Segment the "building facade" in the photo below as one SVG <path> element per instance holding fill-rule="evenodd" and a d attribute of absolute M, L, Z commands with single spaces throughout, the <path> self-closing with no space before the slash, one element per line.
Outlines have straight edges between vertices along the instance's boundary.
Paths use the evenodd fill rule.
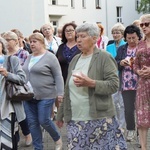
<path fill-rule="evenodd" d="M 126 26 L 132 23 L 135 19 L 139 19 L 141 14 L 138 14 L 136 10 L 139 1 L 137 0 L 100 0 L 12 0 L 5 0 L 1 1 L 0 18 L 1 21 L 0 26 L 0 33 L 7 31 L 13 28 L 17 28 L 23 32 L 25 36 L 30 35 L 34 29 L 39 29 L 45 23 L 49 22 L 53 23 L 54 27 L 62 26 L 68 22 L 74 22 L 78 25 L 84 22 L 91 22 L 102 23 L 105 29 L 105 33 L 111 40 L 111 27 L 117 22 L 121 22 Z"/>

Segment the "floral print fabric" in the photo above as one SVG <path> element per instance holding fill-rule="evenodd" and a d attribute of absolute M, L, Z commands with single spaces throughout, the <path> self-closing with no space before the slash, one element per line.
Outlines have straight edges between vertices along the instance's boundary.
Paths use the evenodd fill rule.
<path fill-rule="evenodd" d="M 74 122 L 76 121 L 71 121 L 67 124 L 67 128 L 68 146 L 68 150 L 127 150 L 127 145 L 124 137 L 120 129 L 119 128 L 118 122 L 117 122 L 115 117 L 107 119 L 108 118 L 106 118 L 99 120 L 82 121 Z"/>
<path fill-rule="evenodd" d="M 137 86 L 137 82 L 138 78 L 136 74 L 134 73 L 133 69 L 129 66 L 125 66 L 123 72 L 122 76 L 123 74 L 122 83 L 122 89 L 123 91 L 130 90 L 136 90 Z M 137 48 L 131 49 L 128 48 L 127 51 L 127 57 L 131 58 L 129 57 L 135 57 L 136 49 Z"/>
<path fill-rule="evenodd" d="M 137 122 L 137 126 L 139 127 L 143 126 L 144 127 L 150 128 L 150 77 L 148 80 L 148 78 L 146 79 L 139 77 L 137 90 L 136 97 L 136 108 Z M 139 44 L 138 50 L 136 54 L 136 57 L 134 66 L 134 70 L 136 71 L 142 68 L 144 65 L 150 67 L 150 47 L 148 48 L 145 41 L 141 41 Z"/>

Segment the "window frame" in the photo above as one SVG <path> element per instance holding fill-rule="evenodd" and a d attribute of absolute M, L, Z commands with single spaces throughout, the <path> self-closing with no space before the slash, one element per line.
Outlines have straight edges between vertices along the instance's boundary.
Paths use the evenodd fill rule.
<path fill-rule="evenodd" d="M 82 8 L 86 8 L 86 0 L 82 0 Z"/>
<path fill-rule="evenodd" d="M 136 11 L 139 7 L 140 1 L 139 0 L 135 0 L 135 9 Z"/>
<path fill-rule="evenodd" d="M 101 0 L 95 0 L 95 5 L 96 9 L 101 9 Z"/>
<path fill-rule="evenodd" d="M 71 8 L 75 8 L 75 1 L 73 0 L 71 0 Z"/>
<path fill-rule="evenodd" d="M 122 16 L 121 17 L 122 13 L 122 7 L 121 6 L 117 6 L 116 9 L 117 18 L 117 22 L 123 23 Z"/>
<path fill-rule="evenodd" d="M 57 0 L 52 0 L 52 5 L 57 5 Z M 54 2 L 54 3 L 53 4 L 53 2 Z"/>

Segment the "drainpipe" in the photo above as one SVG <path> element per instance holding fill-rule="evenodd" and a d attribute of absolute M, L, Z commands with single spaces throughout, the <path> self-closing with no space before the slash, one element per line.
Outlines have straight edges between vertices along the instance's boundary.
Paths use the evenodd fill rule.
<path fill-rule="evenodd" d="M 105 0 L 106 12 L 106 31 L 105 29 L 106 33 L 107 37 L 108 35 L 108 14 L 107 10 L 108 12 L 107 5 L 107 0 Z"/>

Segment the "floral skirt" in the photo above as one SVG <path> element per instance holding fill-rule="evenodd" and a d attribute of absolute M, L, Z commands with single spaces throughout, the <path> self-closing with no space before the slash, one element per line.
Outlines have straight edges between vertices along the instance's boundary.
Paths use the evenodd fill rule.
<path fill-rule="evenodd" d="M 108 118 L 106 118 L 99 120 L 81 121 L 76 122 L 74 121 L 70 121 L 67 125 L 68 148 L 68 150 L 127 150 L 127 145 L 124 137 L 120 129 L 117 121 L 115 117 L 107 119 Z"/>

